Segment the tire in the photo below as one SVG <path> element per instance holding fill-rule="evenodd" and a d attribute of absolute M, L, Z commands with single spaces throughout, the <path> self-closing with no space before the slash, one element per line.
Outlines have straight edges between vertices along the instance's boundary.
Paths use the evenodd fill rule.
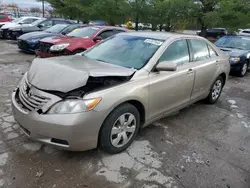
<path fill-rule="evenodd" d="M 79 49 L 81 50 L 77 50 L 73 52 L 73 56 L 74 55 L 78 53 L 84 52 L 86 50 Z"/>
<path fill-rule="evenodd" d="M 7 39 L 7 31 L 3 31 L 3 39 Z"/>
<path fill-rule="evenodd" d="M 212 104 L 216 103 L 220 96 L 224 85 L 224 80 L 222 76 L 219 76 L 215 81 L 212 86 L 210 90 L 210 92 L 208 96 L 205 100 L 207 104 Z"/>
<path fill-rule="evenodd" d="M 112 154 L 116 154 L 121 152 L 128 148 L 134 140 L 138 132 L 140 125 L 140 115 L 136 107 L 128 103 L 126 103 L 121 105 L 114 109 L 106 119 L 104 122 L 100 131 L 99 138 L 99 147 L 105 152 Z M 130 119 L 132 120 L 130 124 L 126 125 L 124 124 L 129 122 L 129 118 Z M 123 116 L 125 121 L 121 121 Z M 124 122 L 122 127 L 120 122 Z M 123 137 L 128 138 L 128 140 L 124 139 L 125 138 Z M 129 127 L 129 132 L 128 130 Z"/>
<path fill-rule="evenodd" d="M 248 65 L 246 61 L 243 65 L 242 63 L 242 66 L 241 66 L 239 71 L 238 74 L 239 77 L 244 77 L 246 74 L 248 69 Z"/>

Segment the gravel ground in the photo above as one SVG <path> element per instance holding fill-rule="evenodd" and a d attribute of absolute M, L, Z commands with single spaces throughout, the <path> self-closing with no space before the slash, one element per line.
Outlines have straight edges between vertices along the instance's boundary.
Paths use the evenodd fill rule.
<path fill-rule="evenodd" d="M 226 85 L 219 101 L 214 105 L 206 105 L 201 102 L 195 104 L 170 117 L 165 118 L 153 124 L 142 130 L 134 143 L 127 151 L 117 155 L 107 155 L 97 149 L 85 152 L 67 152 L 29 140 L 21 132 L 12 115 L 10 97 L 13 89 L 27 70 L 34 56 L 19 52 L 14 42 L 1 40 L 0 45 L 0 187 L 9 188 L 97 188 L 192 188 L 250 188 L 250 182 L 250 73 L 244 78 L 231 77 Z"/>

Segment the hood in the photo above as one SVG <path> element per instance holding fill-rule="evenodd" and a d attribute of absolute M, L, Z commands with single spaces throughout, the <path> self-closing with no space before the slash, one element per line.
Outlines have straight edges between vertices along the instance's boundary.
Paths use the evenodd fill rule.
<path fill-rule="evenodd" d="M 54 44 L 70 43 L 72 43 L 72 44 L 80 41 L 82 42 L 87 41 L 90 39 L 88 38 L 83 38 L 68 36 L 61 35 L 59 36 L 51 37 L 43 39 L 42 42 L 44 42 Z"/>
<path fill-rule="evenodd" d="M 38 39 L 39 40 L 44 38 L 59 35 L 55 33 L 52 33 L 39 31 L 37 32 L 33 32 L 24 34 L 19 37 L 19 39 L 24 40 Z"/>
<path fill-rule="evenodd" d="M 220 48 L 223 52 L 230 56 L 233 56 L 238 57 L 246 54 L 250 51 L 249 50 L 245 50 L 230 48 Z"/>
<path fill-rule="evenodd" d="M 13 23 L 9 22 L 11 23 L 7 23 L 3 26 L 2 27 L 1 29 L 7 29 L 13 27 L 19 26 L 21 25 L 17 23 Z"/>
<path fill-rule="evenodd" d="M 63 56 L 52 58 L 43 59 L 37 58 L 34 60 L 28 72 L 28 80 L 31 85 L 40 89 L 50 91 L 59 91 L 65 93 L 86 85 L 89 77 L 100 77 L 131 76 L 136 70 L 101 62 L 94 60 L 89 59 L 83 56 L 73 55 L 75 56 Z"/>

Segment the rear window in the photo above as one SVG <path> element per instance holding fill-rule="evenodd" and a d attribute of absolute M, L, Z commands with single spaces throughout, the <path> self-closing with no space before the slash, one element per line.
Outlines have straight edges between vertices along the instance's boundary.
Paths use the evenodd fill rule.
<path fill-rule="evenodd" d="M 223 29 L 209 29 L 208 32 L 225 32 L 227 30 Z"/>
<path fill-rule="evenodd" d="M 6 19 L 5 14 L 1 13 L 0 14 L 0 20 L 5 20 Z"/>
<path fill-rule="evenodd" d="M 243 33 L 250 33 L 250 31 L 248 31 L 244 30 L 244 31 L 241 32 Z"/>
<path fill-rule="evenodd" d="M 79 37 L 84 38 L 88 38 L 93 35 L 93 34 L 99 30 L 99 28 L 97 27 L 85 27 L 87 28 L 82 28 L 68 34 L 68 36 Z"/>

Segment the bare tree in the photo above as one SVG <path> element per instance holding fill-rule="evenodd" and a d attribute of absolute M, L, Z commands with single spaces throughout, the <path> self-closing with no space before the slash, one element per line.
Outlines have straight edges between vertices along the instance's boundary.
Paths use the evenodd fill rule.
<path fill-rule="evenodd" d="M 33 13 L 37 12 L 41 12 L 41 9 L 37 7 L 32 7 L 31 9 L 30 7 L 30 12 L 34 12 Z"/>

